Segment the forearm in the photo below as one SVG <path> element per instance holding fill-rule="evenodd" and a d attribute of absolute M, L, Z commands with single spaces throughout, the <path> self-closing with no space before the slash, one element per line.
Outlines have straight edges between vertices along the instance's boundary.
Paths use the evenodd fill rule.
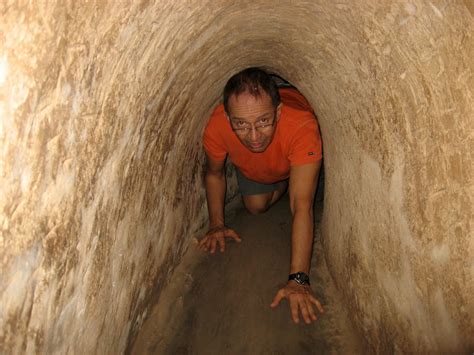
<path fill-rule="evenodd" d="M 209 215 L 209 219 L 210 227 L 212 227 L 224 224 L 224 204 L 226 188 L 226 182 L 224 173 L 219 174 L 213 173 L 206 173 L 205 179 L 206 195 Z"/>
<path fill-rule="evenodd" d="M 306 208 L 304 209 L 297 209 L 293 215 L 292 233 L 291 242 L 291 256 L 290 273 L 303 272 L 309 274 L 311 260 L 313 241 L 313 215 L 312 208 Z"/>

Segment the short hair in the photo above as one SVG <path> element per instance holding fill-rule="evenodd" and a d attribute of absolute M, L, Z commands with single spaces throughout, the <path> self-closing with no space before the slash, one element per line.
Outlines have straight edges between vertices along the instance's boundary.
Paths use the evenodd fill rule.
<path fill-rule="evenodd" d="M 253 68 L 248 68 L 232 76 L 228 81 L 224 89 L 223 98 L 224 108 L 227 114 L 230 115 L 229 108 L 229 99 L 231 95 L 239 95 L 245 92 L 249 93 L 255 97 L 260 97 L 261 95 L 260 89 L 269 95 L 272 101 L 272 105 L 276 108 L 280 103 L 280 95 L 276 84 L 269 74 L 260 68 L 252 67 Z"/>

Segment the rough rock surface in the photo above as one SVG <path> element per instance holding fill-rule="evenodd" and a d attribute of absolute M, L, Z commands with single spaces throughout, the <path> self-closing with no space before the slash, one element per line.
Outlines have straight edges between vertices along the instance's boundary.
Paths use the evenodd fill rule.
<path fill-rule="evenodd" d="M 200 142 L 202 131 L 212 107 L 219 101 L 224 82 L 232 74 L 247 66 L 263 66 L 289 80 L 304 93 L 318 114 L 323 136 L 326 171 L 326 194 L 323 227 L 324 252 L 331 273 L 349 308 L 354 321 L 375 351 L 474 350 L 474 240 L 472 233 L 474 85 L 473 4 L 471 0 L 359 0 L 354 2 L 322 0 L 281 1 L 177 0 L 136 1 L 127 4 L 115 1 L 39 2 L 3 1 L 0 10 L 0 352 L 52 352 L 117 353 L 124 350 L 137 333 L 154 298 L 164 286 L 196 232 L 206 223 L 206 213 L 201 179 L 203 158 Z"/>

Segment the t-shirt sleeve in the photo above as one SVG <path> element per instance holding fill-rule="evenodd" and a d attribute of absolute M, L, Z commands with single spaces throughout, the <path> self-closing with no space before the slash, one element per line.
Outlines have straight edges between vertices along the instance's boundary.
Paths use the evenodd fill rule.
<path fill-rule="evenodd" d="M 217 123 L 216 117 L 211 117 L 205 129 L 203 139 L 203 143 L 204 149 L 207 154 L 211 159 L 220 161 L 225 160 L 227 154 L 227 150 L 222 137 L 219 132 L 218 121 Z"/>
<path fill-rule="evenodd" d="M 290 166 L 294 166 L 301 165 L 318 161 L 322 159 L 322 144 L 318 125 L 316 119 L 311 119 L 297 130 L 293 138 L 292 137 L 289 153 Z"/>

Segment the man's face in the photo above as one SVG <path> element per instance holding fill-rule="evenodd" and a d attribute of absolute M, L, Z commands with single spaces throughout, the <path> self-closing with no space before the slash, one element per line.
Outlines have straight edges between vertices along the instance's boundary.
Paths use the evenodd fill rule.
<path fill-rule="evenodd" d="M 256 98 L 247 92 L 237 95 L 231 95 L 229 98 L 229 118 L 231 126 L 242 144 L 252 152 L 256 153 L 260 153 L 265 151 L 272 141 L 276 128 L 276 124 L 279 119 L 281 104 L 275 109 L 272 104 L 270 96 L 260 89 L 261 95 Z"/>

